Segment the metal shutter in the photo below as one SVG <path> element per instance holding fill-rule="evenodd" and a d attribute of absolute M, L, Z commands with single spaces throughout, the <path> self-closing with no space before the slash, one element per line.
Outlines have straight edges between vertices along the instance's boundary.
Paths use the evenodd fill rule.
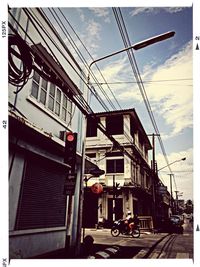
<path fill-rule="evenodd" d="M 66 206 L 66 197 L 63 193 L 64 183 L 66 176 L 66 168 L 59 164 L 41 157 L 29 155 L 24 172 L 23 182 L 22 184 L 20 198 L 16 223 L 16 229 L 19 230 L 26 229 L 43 228 L 63 226 L 65 225 Z"/>

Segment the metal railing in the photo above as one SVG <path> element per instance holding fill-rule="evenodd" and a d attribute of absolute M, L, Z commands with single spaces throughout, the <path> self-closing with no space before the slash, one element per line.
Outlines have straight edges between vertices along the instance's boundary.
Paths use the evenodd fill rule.
<path fill-rule="evenodd" d="M 143 231 L 153 231 L 154 227 L 153 226 L 153 221 L 152 216 L 138 216 L 138 217 L 140 221 L 140 230 Z"/>

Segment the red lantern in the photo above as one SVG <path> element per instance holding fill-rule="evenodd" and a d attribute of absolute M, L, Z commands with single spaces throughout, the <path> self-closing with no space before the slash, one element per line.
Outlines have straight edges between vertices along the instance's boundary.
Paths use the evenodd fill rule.
<path fill-rule="evenodd" d="M 96 183 L 91 186 L 91 191 L 96 194 L 99 194 L 103 192 L 103 187 L 100 183 Z"/>

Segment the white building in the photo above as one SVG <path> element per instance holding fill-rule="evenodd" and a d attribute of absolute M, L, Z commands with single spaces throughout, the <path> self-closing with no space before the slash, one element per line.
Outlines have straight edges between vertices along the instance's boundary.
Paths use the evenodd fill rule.
<path fill-rule="evenodd" d="M 83 139 L 82 130 L 84 126 L 83 114 L 75 106 L 72 100 L 73 96 L 82 96 L 84 89 L 83 83 L 80 78 L 83 73 L 74 58 L 66 48 L 53 27 L 40 10 L 35 8 L 28 9 L 12 8 L 9 11 L 9 35 L 10 48 L 9 55 L 14 59 L 9 58 L 9 63 L 17 66 L 22 72 L 29 62 L 30 56 L 33 60 L 25 85 L 21 88 L 10 81 L 9 86 L 9 242 L 10 258 L 29 258 L 63 248 L 77 248 L 80 243 L 80 232 L 81 222 L 80 213 L 82 174 L 82 147 Z M 69 166 L 64 163 L 64 147 L 63 134 L 66 130 L 78 133 L 76 174 L 74 192 L 66 194 L 64 190 Z M 87 159 L 85 168 L 90 168 L 94 165 Z M 17 58 L 13 51 L 17 51 L 21 55 L 21 59 Z M 29 50 L 27 47 L 31 48 L 31 55 Z"/>
<path fill-rule="evenodd" d="M 123 153 L 114 147 L 111 141 L 98 130 L 92 120 L 88 119 L 87 123 L 86 154 L 89 157 L 97 164 L 99 168 L 105 170 L 105 174 L 97 178 L 90 179 L 85 193 L 84 214 L 84 223 L 86 227 L 93 227 L 103 217 L 106 221 L 109 227 L 114 219 L 118 219 L 126 216 L 127 211 L 131 210 L 132 214 L 136 213 L 141 217 L 152 216 L 154 204 L 154 199 L 152 171 L 148 161 L 148 153 L 152 148 L 151 144 L 134 108 L 127 110 L 97 113 L 96 116 L 101 124 L 106 128 L 107 133 L 113 136 L 126 150 L 131 156 Z M 96 182 L 102 183 L 104 189 L 102 194 L 98 196 L 91 192 L 89 187 Z M 114 192 L 118 195 L 113 202 L 113 185 L 119 184 L 118 189 Z M 115 206 L 114 211 L 115 211 L 113 216 L 113 205 Z"/>

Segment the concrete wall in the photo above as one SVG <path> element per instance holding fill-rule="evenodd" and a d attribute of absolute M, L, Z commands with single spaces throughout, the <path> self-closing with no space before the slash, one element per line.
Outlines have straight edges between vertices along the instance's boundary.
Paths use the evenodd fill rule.
<path fill-rule="evenodd" d="M 23 234 L 23 231 L 17 231 L 17 233 L 13 232 L 10 237 L 9 249 L 10 251 L 10 257 L 11 259 L 20 258 L 28 258 L 43 254 L 49 252 L 65 247 L 65 238 L 66 232 L 65 228 L 62 228 L 58 229 L 50 229 L 52 230 L 45 229 L 40 233 L 36 231 L 28 234 L 27 232 Z"/>

